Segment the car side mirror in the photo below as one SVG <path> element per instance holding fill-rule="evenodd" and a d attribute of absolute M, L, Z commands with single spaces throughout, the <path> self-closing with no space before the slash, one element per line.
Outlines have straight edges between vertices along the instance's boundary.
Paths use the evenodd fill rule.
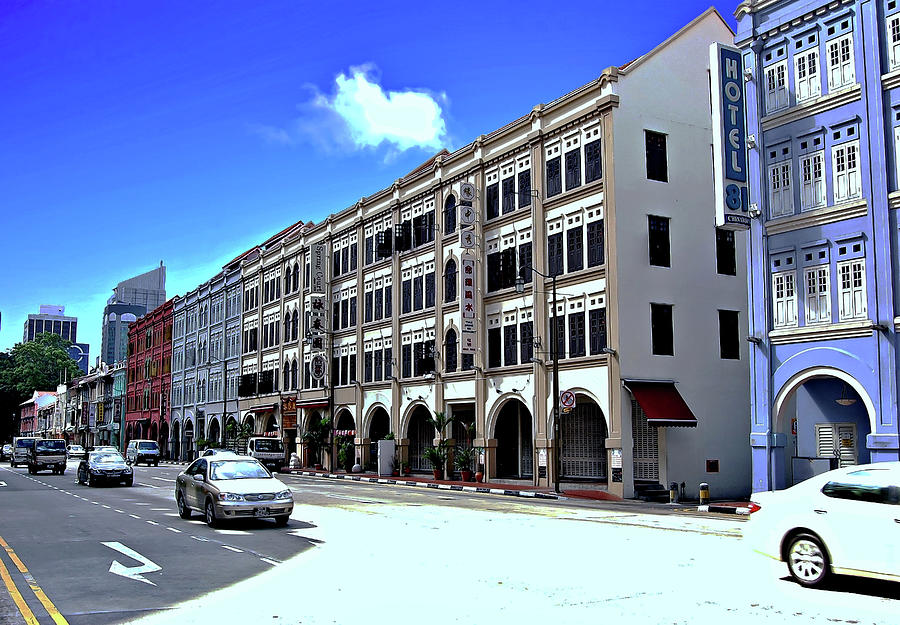
<path fill-rule="evenodd" d="M 201 481 L 201 482 L 205 481 L 204 475 L 199 473 L 194 475 L 194 480 L 197 481 Z"/>

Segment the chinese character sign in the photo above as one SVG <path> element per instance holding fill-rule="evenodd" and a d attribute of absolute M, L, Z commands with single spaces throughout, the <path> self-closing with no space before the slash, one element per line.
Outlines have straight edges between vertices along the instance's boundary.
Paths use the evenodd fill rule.
<path fill-rule="evenodd" d="M 461 321 L 460 325 L 462 329 L 461 344 L 461 353 L 474 355 L 476 343 L 475 321 L 477 312 L 475 299 L 476 287 L 476 265 L 474 257 L 467 255 L 462 257 L 461 264 Z"/>
<path fill-rule="evenodd" d="M 312 293 L 325 293 L 326 280 L 325 276 L 327 257 L 327 246 L 323 243 L 317 243 L 310 246 L 311 267 L 310 268 L 310 287 Z"/>

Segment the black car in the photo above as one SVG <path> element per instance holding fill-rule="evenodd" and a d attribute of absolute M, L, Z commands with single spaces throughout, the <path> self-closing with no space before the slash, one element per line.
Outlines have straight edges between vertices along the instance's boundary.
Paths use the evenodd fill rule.
<path fill-rule="evenodd" d="M 87 458 L 80 460 L 77 471 L 77 480 L 79 484 L 86 484 L 93 486 L 106 482 L 123 483 L 127 486 L 132 486 L 134 477 L 132 468 L 126 462 L 120 453 L 111 451 L 88 451 Z"/>

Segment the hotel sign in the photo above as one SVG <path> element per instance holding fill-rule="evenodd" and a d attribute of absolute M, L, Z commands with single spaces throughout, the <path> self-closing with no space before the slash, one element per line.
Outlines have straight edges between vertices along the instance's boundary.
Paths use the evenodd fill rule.
<path fill-rule="evenodd" d="M 714 180 L 716 195 L 716 226 L 729 230 L 746 230 L 750 227 L 746 119 L 746 98 L 744 90 L 743 64 L 740 49 L 714 42 L 710 47 Z"/>
<path fill-rule="evenodd" d="M 311 293 L 321 294 L 325 293 L 326 278 L 325 274 L 327 258 L 327 246 L 323 243 L 315 243 L 310 246 L 310 283 Z"/>

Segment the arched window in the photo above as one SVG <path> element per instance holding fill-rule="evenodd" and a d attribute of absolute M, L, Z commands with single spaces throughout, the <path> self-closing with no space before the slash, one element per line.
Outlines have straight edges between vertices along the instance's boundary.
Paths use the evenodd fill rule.
<path fill-rule="evenodd" d="M 456 199 L 454 195 L 449 195 L 445 201 L 444 212 L 444 234 L 450 234 L 456 231 L 456 219 L 457 215 L 456 206 Z"/>
<path fill-rule="evenodd" d="M 457 298 L 457 265 L 455 260 L 451 259 L 446 263 L 444 275 L 445 283 L 445 302 L 454 302 Z"/>
<path fill-rule="evenodd" d="M 292 340 L 298 339 L 299 331 L 299 311 L 295 309 L 292 316 L 291 325 L 291 334 Z"/>
<path fill-rule="evenodd" d="M 453 329 L 449 329 L 446 334 L 445 357 L 445 371 L 449 373 L 457 371 L 457 332 Z"/>
<path fill-rule="evenodd" d="M 290 371 L 291 375 L 291 389 L 298 389 L 298 364 L 296 359 L 293 359 L 291 365 Z"/>
<path fill-rule="evenodd" d="M 285 341 L 291 340 L 292 335 L 291 332 L 291 313 L 286 313 L 284 321 L 284 335 Z"/>
<path fill-rule="evenodd" d="M 299 272 L 300 274 L 299 265 L 295 262 L 294 266 L 292 278 L 292 290 L 297 291 L 299 288 Z"/>
<path fill-rule="evenodd" d="M 284 290 L 285 294 L 290 293 L 291 291 L 291 286 L 292 282 L 291 279 L 292 275 L 292 271 L 290 265 L 285 269 L 284 284 Z"/>
<path fill-rule="evenodd" d="M 290 377 L 290 363 L 286 360 L 284 364 L 283 375 L 284 379 L 283 386 L 283 390 L 288 390 L 291 388 L 290 385 L 291 380 Z"/>

